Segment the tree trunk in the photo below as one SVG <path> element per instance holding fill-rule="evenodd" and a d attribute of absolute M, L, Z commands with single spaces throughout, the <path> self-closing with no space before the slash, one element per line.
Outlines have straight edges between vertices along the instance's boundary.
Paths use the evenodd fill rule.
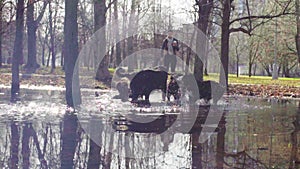
<path fill-rule="evenodd" d="M 223 10 L 222 14 L 223 14 L 222 18 L 221 33 L 221 64 L 222 62 L 221 69 L 220 84 L 228 88 L 228 73 L 229 55 L 229 49 L 230 27 L 230 22 L 231 4 L 232 0 L 223 0 Z M 224 71 L 221 70 L 224 69 Z"/>
<path fill-rule="evenodd" d="M 267 73 L 268 76 L 272 76 L 272 74 L 269 68 L 269 65 L 263 65 L 264 68 Z"/>
<path fill-rule="evenodd" d="M 63 70 L 65 70 L 64 65 L 64 52 L 65 54 L 64 49 L 64 45 L 63 43 L 62 48 L 61 59 L 60 66 L 61 66 Z"/>
<path fill-rule="evenodd" d="M 239 59 L 238 45 L 240 44 L 237 44 L 236 48 L 235 46 L 236 56 L 236 76 L 239 77 L 239 63 L 240 57 Z M 239 38 L 238 41 L 239 43 Z"/>
<path fill-rule="evenodd" d="M 187 74 L 189 70 L 191 57 L 192 53 L 192 46 L 194 39 L 196 31 L 196 29 L 194 29 L 192 33 L 191 40 L 190 38 L 189 45 L 187 47 L 187 53 L 186 62 L 185 73 Z"/>
<path fill-rule="evenodd" d="M 39 23 L 42 18 L 43 14 L 44 14 L 47 3 L 45 0 L 43 8 L 36 21 L 34 18 L 34 5 L 35 1 L 31 0 L 28 0 L 27 9 L 27 28 L 28 40 L 27 44 L 28 50 L 28 58 L 27 63 L 25 66 L 26 69 L 30 72 L 35 72 L 36 69 L 40 67 L 41 66 L 37 63 L 36 52 L 37 52 L 36 45 L 36 33 L 38 26 Z"/>
<path fill-rule="evenodd" d="M 253 63 L 249 62 L 248 69 L 248 76 L 251 77 L 252 75 L 252 64 Z"/>
<path fill-rule="evenodd" d="M 107 82 L 107 80 L 111 78 L 108 68 L 108 64 L 106 48 L 106 38 L 105 31 L 103 31 L 104 35 L 101 35 L 99 41 L 102 44 L 99 49 L 100 53 L 105 53 L 105 55 L 103 59 L 101 61 L 99 65 L 95 65 L 97 69 L 96 75 L 96 79 L 99 80 L 106 82 Z M 101 29 L 106 26 L 106 16 L 107 8 L 105 2 L 107 1 L 103 0 L 94 0 L 94 30 L 95 32 L 100 29 Z M 96 61 L 98 57 L 96 55 L 95 62 L 96 64 L 97 62 Z"/>
<path fill-rule="evenodd" d="M 126 46 L 126 40 L 124 40 L 126 36 L 127 30 L 127 26 L 126 28 L 127 22 L 127 13 L 126 9 L 127 5 L 126 2 L 128 1 L 124 1 L 124 3 L 122 7 L 123 9 L 122 13 L 123 17 L 122 30 L 122 36 L 123 36 L 122 40 L 123 38 L 122 43 L 122 56 L 123 60 L 125 59 L 127 55 Z"/>
<path fill-rule="evenodd" d="M 51 53 L 50 45 L 48 45 L 48 49 L 49 49 L 47 61 L 46 67 L 49 67 L 50 63 Z"/>
<path fill-rule="evenodd" d="M 134 70 L 136 64 L 136 60 L 135 60 L 133 55 L 132 55 L 134 52 L 134 47 L 133 43 L 134 39 L 133 40 L 134 36 L 133 36 L 135 29 L 136 31 L 135 17 L 136 19 L 135 14 L 136 2 L 137 1 L 133 0 L 131 2 L 131 12 L 129 17 L 128 32 L 130 36 L 129 36 L 127 44 L 128 44 L 127 47 L 128 48 L 127 52 L 128 56 L 132 56 L 128 58 L 128 71 L 130 72 Z"/>
<path fill-rule="evenodd" d="M 30 131 L 30 125 L 32 124 L 28 123 L 26 123 L 23 125 L 22 140 L 22 160 L 23 158 L 22 165 L 22 169 L 29 169 L 30 165 L 30 148 L 29 148 L 31 132 Z"/>
<path fill-rule="evenodd" d="M 299 102 L 297 113 L 294 121 L 293 122 L 294 127 L 294 131 L 291 132 L 291 137 L 290 135 L 291 141 L 291 148 L 290 161 L 289 168 L 292 169 L 294 168 L 297 169 L 300 167 L 300 157 L 297 157 L 299 153 L 299 144 L 298 137 L 300 130 L 300 104 Z"/>
<path fill-rule="evenodd" d="M 209 44 L 205 41 L 207 41 L 207 38 L 204 38 L 200 35 L 202 34 L 197 33 L 196 46 L 196 51 L 197 55 L 201 55 L 202 56 L 197 56 L 195 57 L 194 68 L 194 74 L 197 81 L 203 81 L 203 74 L 204 66 L 203 62 L 207 59 L 207 49 L 206 44 Z M 198 15 L 198 27 L 206 36 L 208 27 L 209 17 L 211 12 L 212 6 L 212 0 L 206 0 L 202 1 L 197 1 L 197 4 L 199 8 Z M 203 41 L 204 39 L 204 43 Z"/>
<path fill-rule="evenodd" d="M 74 167 L 74 163 L 73 160 L 75 156 L 75 153 L 79 138 L 78 140 L 78 136 L 77 134 L 78 126 L 78 119 L 76 115 L 72 114 L 67 114 L 67 112 L 64 116 L 63 123 L 63 127 L 61 135 L 62 142 L 61 145 L 61 153 L 60 157 L 61 161 L 61 167 L 59 168 L 66 169 L 70 169 Z M 72 2 L 70 3 L 74 2 L 77 4 L 78 1 L 76 0 L 66 0 L 66 4 Z M 67 66 L 69 64 L 66 64 L 66 68 Z"/>
<path fill-rule="evenodd" d="M 65 11 L 64 32 L 64 46 L 65 68 L 65 77 L 66 97 L 67 105 L 73 107 L 80 104 L 81 102 L 80 89 L 79 84 L 79 80 L 78 69 L 74 70 L 75 66 L 79 66 L 76 63 L 78 56 L 78 31 L 77 14 L 77 10 L 78 0 L 66 0 L 65 3 Z"/>
<path fill-rule="evenodd" d="M 55 38 L 54 34 L 55 34 L 53 27 L 53 21 L 54 23 L 52 16 L 53 13 L 52 10 L 51 2 L 49 2 L 49 25 L 50 41 L 50 45 L 51 55 L 52 53 L 51 58 L 52 58 L 51 63 L 51 73 L 53 73 L 55 68 L 56 68 L 55 61 L 56 63 L 56 59 L 55 44 Z"/>
<path fill-rule="evenodd" d="M 16 97 L 18 94 L 20 90 L 19 70 L 20 61 L 23 56 L 23 39 L 24 19 L 24 0 L 18 0 L 17 5 L 16 24 L 16 33 L 15 38 L 14 45 L 12 69 L 12 77 L 11 96 L 11 101 L 15 101 Z"/>
<path fill-rule="evenodd" d="M 11 140 L 10 157 L 10 161 L 9 168 L 12 169 L 18 169 L 19 167 L 18 162 L 19 164 L 19 143 L 20 135 L 18 127 L 17 122 L 13 121 L 10 126 L 11 126 Z M 22 1 L 24 0 L 20 0 Z M 19 0 L 18 2 L 20 2 Z"/>
<path fill-rule="evenodd" d="M 191 135 L 191 136 L 190 140 L 191 138 L 192 152 L 192 168 L 195 169 L 201 169 L 203 168 L 202 163 L 202 155 L 203 155 L 202 153 L 203 149 L 202 151 L 202 146 L 199 140 L 200 134 L 199 132 L 193 132 Z"/>
<path fill-rule="evenodd" d="M 236 68 L 236 76 L 239 77 L 239 56 L 237 55 Z"/>
<path fill-rule="evenodd" d="M 42 61 L 42 65 L 45 66 L 45 53 L 46 45 L 46 41 L 48 38 L 48 32 L 47 34 L 48 30 L 48 26 L 46 26 L 46 30 L 45 31 L 46 34 L 43 40 L 40 30 L 39 32 L 38 30 L 38 37 L 41 44 L 42 51 L 41 55 L 42 59 L 41 57 Z"/>
<path fill-rule="evenodd" d="M 27 28 L 28 40 L 27 44 L 28 50 L 28 58 L 27 63 L 25 66 L 25 68 L 31 72 L 35 72 L 36 69 L 40 67 L 39 66 L 36 59 L 36 36 L 37 24 L 34 20 L 34 1 L 29 0 L 27 6 Z"/>
<path fill-rule="evenodd" d="M 296 46 L 298 58 L 298 62 L 300 63 L 300 0 L 295 0 L 296 15 L 297 29 L 297 33 L 295 38 L 296 42 Z"/>
<path fill-rule="evenodd" d="M 2 53 L 2 40 L 3 32 L 2 23 L 3 25 L 2 20 L 2 15 L 3 5 L 3 1 L 1 0 L 0 3 L 0 67 L 1 69 L 3 60 L 2 56 L 3 58 Z"/>
<path fill-rule="evenodd" d="M 226 126 L 226 119 L 224 113 L 223 114 L 218 126 L 219 130 L 217 136 L 216 158 L 217 169 L 223 169 L 224 162 L 225 146 L 225 142 Z"/>
<path fill-rule="evenodd" d="M 116 48 L 116 65 L 119 66 L 122 60 L 121 57 L 121 51 L 120 36 L 119 29 L 118 14 L 118 0 L 115 0 L 114 5 L 114 18 L 116 22 L 115 23 L 115 32 Z"/>
<path fill-rule="evenodd" d="M 103 162 L 103 160 L 101 156 L 101 145 L 103 144 L 102 141 L 102 131 L 103 127 L 101 121 L 97 120 L 91 120 L 90 123 L 90 135 L 89 144 L 90 142 L 89 149 L 89 153 L 88 157 L 87 168 L 95 169 L 99 169 L 101 162 Z"/>

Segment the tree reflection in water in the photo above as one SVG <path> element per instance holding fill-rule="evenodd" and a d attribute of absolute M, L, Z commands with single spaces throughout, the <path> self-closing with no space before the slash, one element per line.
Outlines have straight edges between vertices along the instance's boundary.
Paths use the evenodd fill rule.
<path fill-rule="evenodd" d="M 195 124 L 188 132 L 183 132 L 175 127 L 190 121 L 190 117 L 171 114 L 157 116 L 145 124 L 133 121 L 128 116 L 123 118 L 117 117 L 88 118 L 85 123 L 79 122 L 76 114 L 66 113 L 62 116 L 52 120 L 21 120 L 1 121 L 0 141 L 0 168 L 69 168 L 102 168 L 106 169 L 115 168 L 193 168 L 197 169 L 224 168 L 268 168 L 270 157 L 275 167 L 295 169 L 299 167 L 299 142 L 300 120 L 300 106 L 288 118 L 285 113 L 278 114 L 274 112 L 276 121 L 272 122 L 279 130 L 274 129 L 273 148 L 268 142 L 271 122 L 266 119 L 268 115 L 254 117 L 259 114 L 248 114 L 238 117 L 239 125 L 233 124 L 234 119 L 230 112 L 215 110 L 215 112 L 223 115 L 218 124 L 204 124 L 210 127 L 217 127 L 209 139 L 204 142 L 199 141 L 200 134 L 204 123 L 207 118 L 209 107 L 201 106 Z M 286 163 L 275 163 L 278 158 L 276 154 L 280 154 L 277 144 L 287 144 L 284 153 L 288 155 L 280 158 L 282 162 L 284 159 Z M 274 154 L 268 157 L 271 147 Z M 84 125 L 88 126 L 89 131 L 83 130 Z M 255 120 L 246 120 L 249 116 Z M 262 123 L 266 128 L 260 128 Z M 175 125 L 174 120 L 180 121 Z M 248 130 L 250 126 L 254 131 Z M 288 126 L 281 125 L 282 122 Z"/>
<path fill-rule="evenodd" d="M 17 169 L 18 168 L 18 164 L 19 160 L 18 155 L 19 142 L 20 136 L 19 130 L 17 124 L 17 122 L 13 121 L 11 123 L 11 143 L 10 152 L 11 150 L 10 155 L 11 155 L 10 160 L 10 164 L 9 168 L 13 169 Z"/>
<path fill-rule="evenodd" d="M 300 168 L 300 158 L 297 157 L 298 153 L 300 153 L 300 150 L 298 150 L 300 146 L 298 142 L 297 134 L 298 135 L 300 131 L 300 101 L 298 105 L 298 110 L 296 114 L 295 120 L 293 122 L 294 127 L 294 131 L 292 132 L 291 133 L 291 145 L 292 143 L 291 152 L 289 168 L 291 169 L 294 168 Z"/>
<path fill-rule="evenodd" d="M 74 157 L 79 138 L 78 132 L 79 130 L 78 119 L 76 115 L 74 114 L 72 114 L 66 113 L 63 119 L 61 138 L 62 143 L 61 154 L 60 156 L 61 160 L 61 168 L 73 168 L 74 166 Z"/>

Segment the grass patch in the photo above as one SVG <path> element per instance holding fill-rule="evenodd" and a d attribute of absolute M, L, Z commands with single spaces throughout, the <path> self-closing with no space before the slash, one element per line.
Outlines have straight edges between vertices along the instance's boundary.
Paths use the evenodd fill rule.
<path fill-rule="evenodd" d="M 111 75 L 113 75 L 116 69 L 117 68 L 109 68 L 109 71 Z"/>
<path fill-rule="evenodd" d="M 270 85 L 288 86 L 293 87 L 300 87 L 300 78 L 289 78 L 279 77 L 279 79 L 277 80 L 272 80 L 272 77 L 266 76 L 254 76 L 250 77 L 248 76 L 242 75 L 238 77 L 237 78 L 235 74 L 229 74 L 228 78 L 229 84 L 235 84 L 233 83 L 240 84 L 251 84 Z M 215 74 L 210 74 L 209 76 L 205 76 L 204 79 L 206 80 L 210 80 L 219 81 L 219 76 Z"/>
<path fill-rule="evenodd" d="M 300 87 L 300 78 L 285 78 L 281 77 L 277 79 L 279 80 L 272 80 L 272 77 L 264 76 L 254 76 L 250 77 L 246 76 L 241 76 L 237 78 L 235 75 L 229 75 L 229 83 L 233 83 L 248 84 L 253 84 L 270 85 L 288 86 L 295 87 Z"/>

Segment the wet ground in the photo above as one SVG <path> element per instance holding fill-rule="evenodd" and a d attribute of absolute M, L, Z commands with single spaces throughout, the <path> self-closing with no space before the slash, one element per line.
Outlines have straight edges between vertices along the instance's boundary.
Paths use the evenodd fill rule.
<path fill-rule="evenodd" d="M 232 97 L 221 100 L 218 105 L 213 106 L 205 105 L 190 105 L 183 102 L 181 106 L 173 106 L 161 101 L 160 93 L 153 94 L 150 100 L 153 105 L 149 108 L 140 108 L 134 107 L 129 103 L 111 99 L 115 92 L 100 92 L 100 97 L 95 97 L 95 90 L 83 90 L 83 103 L 76 113 L 67 112 L 64 100 L 64 91 L 58 88 L 22 89 L 21 101 L 15 104 L 9 102 L 9 89 L 0 88 L 0 168 L 119 168 L 146 169 L 159 168 L 172 169 L 201 168 L 296 168 L 300 168 L 300 112 L 299 101 L 293 100 L 260 99 L 252 97 Z"/>

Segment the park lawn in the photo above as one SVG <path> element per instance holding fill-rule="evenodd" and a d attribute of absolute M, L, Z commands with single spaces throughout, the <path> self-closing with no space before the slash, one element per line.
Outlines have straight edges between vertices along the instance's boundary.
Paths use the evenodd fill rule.
<path fill-rule="evenodd" d="M 250 77 L 245 75 L 241 75 L 238 77 L 237 78 L 235 74 L 229 74 L 228 79 L 229 84 L 248 84 L 271 85 L 285 86 L 296 87 L 300 87 L 300 78 L 289 78 L 279 77 L 279 79 L 277 80 L 272 80 L 272 77 L 266 76 L 254 76 Z M 219 81 L 218 79 L 219 77 L 213 74 L 208 75 L 210 76 L 205 76 L 204 79 L 207 80 L 212 80 Z"/>
<path fill-rule="evenodd" d="M 250 77 L 248 76 L 244 76 L 236 77 L 236 75 L 229 75 L 229 83 L 246 84 L 253 84 L 270 85 L 286 86 L 295 87 L 300 87 L 300 78 L 289 78 L 279 77 L 278 80 L 272 80 L 272 77 L 266 76 L 254 76 Z"/>

